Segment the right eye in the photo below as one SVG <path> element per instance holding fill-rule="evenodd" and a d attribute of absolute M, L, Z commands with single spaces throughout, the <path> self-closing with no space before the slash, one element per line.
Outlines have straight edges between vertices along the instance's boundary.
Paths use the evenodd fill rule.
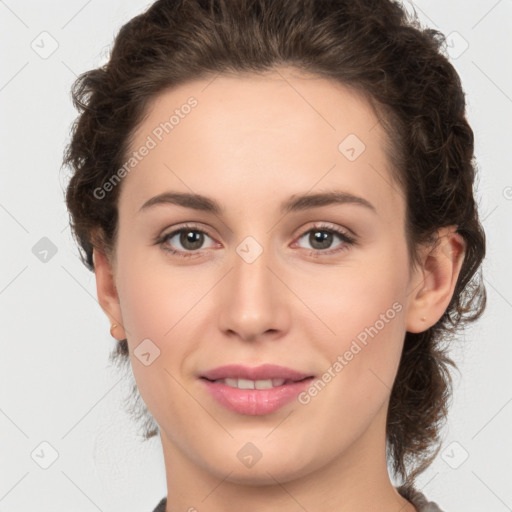
<path fill-rule="evenodd" d="M 185 226 L 174 230 L 167 234 L 162 235 L 157 242 L 162 248 L 164 250 L 174 255 L 181 257 L 188 257 L 195 256 L 204 244 L 205 236 L 211 239 L 207 233 L 195 226 Z M 181 243 L 182 249 L 172 248 Z"/>

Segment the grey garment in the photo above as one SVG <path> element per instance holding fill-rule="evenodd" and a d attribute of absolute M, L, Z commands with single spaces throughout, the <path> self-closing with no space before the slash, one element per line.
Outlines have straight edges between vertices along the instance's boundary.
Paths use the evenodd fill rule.
<path fill-rule="evenodd" d="M 409 501 L 414 505 L 418 512 L 443 512 L 435 502 L 431 502 L 427 500 L 425 496 L 420 492 L 413 488 L 399 487 L 397 490 L 401 496 L 405 498 Z M 153 512 L 165 512 L 166 498 L 163 498 L 156 507 Z"/>
<path fill-rule="evenodd" d="M 166 500 L 165 496 L 159 503 L 153 512 L 165 512 Z"/>

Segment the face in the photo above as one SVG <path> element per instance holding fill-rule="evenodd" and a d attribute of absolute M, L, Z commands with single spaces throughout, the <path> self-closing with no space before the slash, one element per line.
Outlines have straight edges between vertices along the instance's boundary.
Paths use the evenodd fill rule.
<path fill-rule="evenodd" d="M 369 454 L 361 446 L 382 447 L 388 399 L 397 370 L 408 320 L 409 300 L 419 281 L 410 273 L 404 229 L 405 209 L 403 194 L 393 182 L 384 149 L 385 134 L 370 106 L 355 93 L 328 80 L 284 69 L 261 76 L 220 76 L 186 84 L 157 96 L 131 142 L 130 154 L 137 151 L 137 162 L 124 177 L 119 198 L 119 228 L 113 272 L 119 303 L 115 312 L 127 335 L 133 372 L 142 397 L 159 425 L 165 451 L 217 476 L 241 482 L 268 482 L 270 474 L 283 482 L 337 461 L 360 460 Z M 273 389 L 236 390 L 232 386 L 250 387 L 252 382 L 209 382 L 203 377 L 217 367 L 233 364 L 254 368 L 273 364 L 299 372 L 286 383 L 272 382 Z M 274 374 L 251 374 L 263 389 L 283 371 Z M 177 193 L 204 196 L 194 201 L 177 198 Z"/>

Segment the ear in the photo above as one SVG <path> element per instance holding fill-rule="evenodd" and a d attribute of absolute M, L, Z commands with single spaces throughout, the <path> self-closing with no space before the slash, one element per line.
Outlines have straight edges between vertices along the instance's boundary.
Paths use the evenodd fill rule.
<path fill-rule="evenodd" d="M 104 251 L 94 247 L 93 252 L 93 261 L 95 273 L 98 299 L 100 305 L 107 316 L 111 324 L 117 324 L 118 327 L 115 329 L 116 339 L 121 340 L 126 338 L 122 317 L 118 294 L 115 284 L 113 267 Z"/>
<path fill-rule="evenodd" d="M 454 290 L 464 258 L 466 247 L 466 243 L 463 237 L 455 232 L 456 225 L 439 229 L 439 244 L 433 249 L 427 248 L 423 251 L 421 268 L 416 269 L 410 283 L 408 307 L 406 318 L 406 330 L 413 333 L 423 332 L 436 323 L 444 313 L 453 295 Z"/>

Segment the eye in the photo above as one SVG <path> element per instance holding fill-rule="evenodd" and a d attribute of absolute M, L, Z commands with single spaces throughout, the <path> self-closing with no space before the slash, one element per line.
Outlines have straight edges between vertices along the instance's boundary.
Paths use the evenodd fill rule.
<path fill-rule="evenodd" d="M 356 243 L 355 237 L 340 229 L 327 225 L 321 224 L 323 225 L 318 225 L 302 234 L 298 240 L 305 239 L 311 246 L 310 256 L 317 256 L 336 253 L 346 250 Z M 341 244 L 339 244 L 337 248 L 331 249 L 333 241 L 336 237 L 341 240 Z"/>
<path fill-rule="evenodd" d="M 205 248 L 203 245 L 206 237 L 211 238 L 206 232 L 195 226 L 187 225 L 163 235 L 155 242 L 161 245 L 162 249 L 170 253 L 179 257 L 189 257 L 196 256 L 195 252 Z M 178 248 L 178 250 L 172 248 L 181 245 L 182 249 Z"/>

